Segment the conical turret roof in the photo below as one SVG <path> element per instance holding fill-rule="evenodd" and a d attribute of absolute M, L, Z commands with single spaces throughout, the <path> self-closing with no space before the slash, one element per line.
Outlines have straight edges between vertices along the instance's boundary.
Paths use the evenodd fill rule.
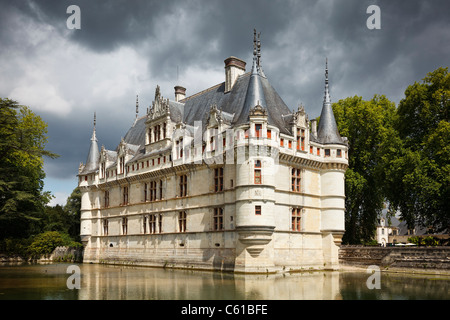
<path fill-rule="evenodd" d="M 332 108 L 330 96 L 329 92 L 328 73 L 328 64 L 326 60 L 325 79 L 325 91 L 324 96 L 323 107 L 321 112 L 320 119 L 317 132 L 318 142 L 325 144 L 345 144 L 344 141 L 340 135 L 338 130 L 337 125 Z"/>

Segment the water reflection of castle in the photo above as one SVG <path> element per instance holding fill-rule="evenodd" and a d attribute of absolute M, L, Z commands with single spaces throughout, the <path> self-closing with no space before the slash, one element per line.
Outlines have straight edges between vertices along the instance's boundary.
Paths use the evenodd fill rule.
<path fill-rule="evenodd" d="M 344 230 L 344 174 L 348 165 L 347 140 L 339 135 L 331 106 L 328 81 L 328 65 L 325 74 L 325 91 L 320 123 L 309 119 L 301 105 L 295 113 L 289 109 L 269 82 L 262 69 L 259 36 L 255 32 L 252 70 L 245 73 L 245 62 L 233 56 L 225 60 L 225 81 L 186 98 L 186 88 L 175 86 L 175 101 L 163 98 L 157 86 L 153 104 L 144 117 L 137 118 L 115 150 L 98 149 L 95 127 L 86 164 L 81 164 L 79 170 L 79 184 L 82 194 L 81 221 L 81 237 L 85 246 L 84 261 L 89 262 L 223 270 L 239 272 L 284 272 L 303 269 L 336 269 L 338 265 L 338 250 Z"/>

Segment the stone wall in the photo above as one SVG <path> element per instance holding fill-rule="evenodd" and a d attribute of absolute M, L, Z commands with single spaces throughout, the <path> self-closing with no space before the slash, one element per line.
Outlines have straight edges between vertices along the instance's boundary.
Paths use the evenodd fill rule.
<path fill-rule="evenodd" d="M 83 248 L 77 248 L 62 246 L 60 246 L 55 248 L 55 249 L 52 253 L 49 258 L 50 261 L 69 262 L 82 262 L 83 260 Z"/>
<path fill-rule="evenodd" d="M 362 266 L 376 265 L 384 268 L 388 267 L 407 268 L 432 269 L 441 269 L 450 270 L 450 247 L 373 247 L 351 246 L 341 246 L 339 253 L 339 260 L 341 265 Z"/>

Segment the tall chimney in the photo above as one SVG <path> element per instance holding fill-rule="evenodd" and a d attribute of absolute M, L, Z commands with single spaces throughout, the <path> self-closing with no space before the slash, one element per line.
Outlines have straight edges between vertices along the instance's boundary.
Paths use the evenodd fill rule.
<path fill-rule="evenodd" d="M 316 119 L 312 119 L 311 122 L 311 132 L 313 137 L 317 138 L 317 121 Z"/>
<path fill-rule="evenodd" d="M 186 88 L 185 88 L 181 86 L 176 86 L 174 87 L 175 91 L 175 101 L 177 101 L 177 102 L 185 98 L 186 96 Z"/>
<path fill-rule="evenodd" d="M 245 73 L 245 70 L 246 62 L 238 58 L 232 56 L 224 60 L 225 64 L 225 93 L 230 92 L 235 82 L 238 77 L 239 76 Z"/>

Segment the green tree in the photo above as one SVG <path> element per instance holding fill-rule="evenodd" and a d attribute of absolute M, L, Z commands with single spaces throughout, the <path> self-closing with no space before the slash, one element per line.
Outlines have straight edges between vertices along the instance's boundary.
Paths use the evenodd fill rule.
<path fill-rule="evenodd" d="M 440 231 L 450 229 L 450 138 L 449 110 L 450 106 L 450 75 L 447 68 L 438 68 L 426 76 L 421 83 L 415 83 L 407 88 L 405 92 L 405 98 L 401 100 L 398 109 L 398 116 L 395 125 L 399 132 L 404 145 L 402 151 L 392 162 L 390 169 L 391 174 L 389 183 L 392 187 L 389 199 L 392 206 L 400 210 L 402 218 L 412 227 L 416 222 L 427 227 L 431 226 Z"/>
<path fill-rule="evenodd" d="M 44 206 L 50 199 L 50 193 L 43 191 L 43 180 L 45 176 L 43 169 L 43 155 L 54 158 L 58 156 L 44 149 L 47 139 L 47 125 L 40 117 L 36 115 L 26 106 L 20 106 L 13 100 L 0 98 L 0 240 L 8 237 L 25 238 L 32 234 L 36 234 L 40 232 L 44 210 Z"/>
<path fill-rule="evenodd" d="M 333 104 L 333 109 L 340 134 L 349 138 L 349 167 L 345 175 L 346 198 L 345 202 L 346 212 L 345 220 L 346 224 L 346 231 L 343 238 L 344 243 L 356 244 L 369 241 L 373 238 L 378 216 L 382 211 L 385 198 L 384 186 L 385 174 L 384 168 L 389 157 L 385 155 L 392 153 L 400 142 L 396 131 L 393 126 L 396 115 L 395 104 L 383 96 L 375 95 L 372 100 L 366 101 L 357 96 L 341 100 Z"/>
<path fill-rule="evenodd" d="M 67 216 L 69 227 L 67 233 L 76 241 L 80 241 L 80 229 L 81 207 L 81 193 L 80 188 L 76 187 L 68 198 L 65 207 L 64 205 L 64 210 Z"/>

